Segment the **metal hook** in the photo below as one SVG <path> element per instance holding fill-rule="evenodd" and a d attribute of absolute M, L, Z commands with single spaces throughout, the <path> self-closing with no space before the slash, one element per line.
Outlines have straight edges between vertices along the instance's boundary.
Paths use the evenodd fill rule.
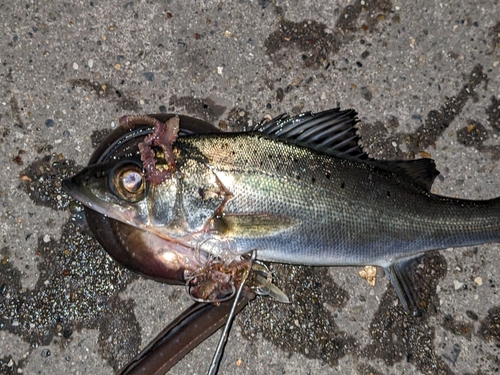
<path fill-rule="evenodd" d="M 190 285 L 193 280 L 199 276 L 195 274 L 188 279 L 187 280 L 185 285 L 186 291 L 188 295 L 192 300 L 196 302 L 209 303 L 217 303 L 224 302 L 229 300 L 235 295 L 236 291 L 233 281 L 230 282 L 231 288 L 231 293 L 227 296 L 223 298 L 217 299 L 207 299 L 199 298 L 193 295 L 191 292 L 192 285 Z"/>

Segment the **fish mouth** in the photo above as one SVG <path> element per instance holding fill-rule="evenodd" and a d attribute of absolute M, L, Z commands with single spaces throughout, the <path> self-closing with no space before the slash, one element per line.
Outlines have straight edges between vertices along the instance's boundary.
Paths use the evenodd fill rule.
<path fill-rule="evenodd" d="M 72 177 L 62 180 L 62 186 L 69 195 L 76 200 L 80 202 L 85 206 L 103 215 L 108 216 L 112 210 L 112 205 L 104 201 L 100 201 L 97 205 L 94 195 L 85 187 L 83 180 L 87 180 L 89 178 L 83 173 L 85 170 Z"/>

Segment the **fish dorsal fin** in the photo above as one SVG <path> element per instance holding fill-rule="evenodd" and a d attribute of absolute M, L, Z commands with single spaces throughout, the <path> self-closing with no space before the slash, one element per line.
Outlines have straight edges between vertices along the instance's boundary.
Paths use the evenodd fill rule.
<path fill-rule="evenodd" d="M 300 145 L 308 147 L 312 149 L 336 156 L 353 157 L 363 159 L 368 159 L 368 155 L 363 151 L 362 147 L 359 143 L 359 137 L 356 132 L 355 124 L 360 121 L 356 118 L 357 114 L 353 109 L 343 110 L 336 108 L 317 113 L 307 112 L 291 117 L 286 114 L 282 114 L 268 122 L 258 124 L 253 130 Z"/>
<path fill-rule="evenodd" d="M 353 109 L 343 110 L 336 108 L 317 113 L 307 112 L 293 117 L 283 114 L 266 123 L 260 123 L 252 130 L 259 132 L 303 146 L 338 157 L 354 159 L 380 168 L 395 174 L 414 187 L 429 192 L 435 178 L 439 174 L 432 159 L 400 160 L 381 161 L 370 158 L 363 150 L 359 142 L 360 138 L 356 132 L 357 114 Z"/>
<path fill-rule="evenodd" d="M 434 160 L 430 159 L 418 159 L 414 160 L 397 160 L 381 161 L 371 160 L 366 162 L 376 165 L 380 168 L 394 173 L 414 186 L 429 192 L 435 179 L 440 173 L 436 168 Z"/>

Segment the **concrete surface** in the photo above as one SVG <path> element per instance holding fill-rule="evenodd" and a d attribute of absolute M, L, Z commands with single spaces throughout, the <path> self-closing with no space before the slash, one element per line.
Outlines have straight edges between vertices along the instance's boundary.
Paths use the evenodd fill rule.
<path fill-rule="evenodd" d="M 242 129 L 266 116 L 335 107 L 356 108 L 363 122 L 359 125 L 366 149 L 377 158 L 433 157 L 442 173 L 432 188 L 437 193 L 466 198 L 489 198 L 500 195 L 500 8 L 496 0 L 454 2 L 369 0 L 305 1 L 209 1 L 188 3 L 183 1 L 84 1 L 48 2 L 0 0 L 0 190 L 2 243 L 0 247 L 0 374 L 112 374 L 190 303 L 181 288 L 162 285 L 134 276 L 111 261 L 84 229 L 80 208 L 60 190 L 60 180 L 86 164 L 102 133 L 116 127 L 118 117 L 131 113 L 175 112 L 198 117 L 232 130 Z M 276 266 L 277 277 L 295 302 L 289 307 L 259 297 L 236 319 L 219 373 L 224 374 L 485 374 L 499 372 L 500 330 L 500 244 L 431 253 L 417 271 L 427 291 L 426 310 L 421 318 L 405 316 L 381 271 L 375 288 L 370 287 L 353 268 L 321 269 Z M 182 360 L 170 373 L 177 374 L 205 374 L 218 338 L 214 336 Z"/>

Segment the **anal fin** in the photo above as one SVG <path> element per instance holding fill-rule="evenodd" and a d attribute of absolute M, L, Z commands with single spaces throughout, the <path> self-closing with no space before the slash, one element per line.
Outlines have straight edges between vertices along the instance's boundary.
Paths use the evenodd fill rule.
<path fill-rule="evenodd" d="M 421 259 L 424 255 L 420 255 L 415 257 L 405 258 L 397 261 L 384 269 L 391 282 L 402 305 L 407 313 L 411 313 L 413 315 L 420 315 L 422 306 L 421 296 L 418 290 L 417 283 L 417 277 L 419 282 L 426 282 L 418 277 L 415 271 L 415 267 L 420 263 Z"/>

